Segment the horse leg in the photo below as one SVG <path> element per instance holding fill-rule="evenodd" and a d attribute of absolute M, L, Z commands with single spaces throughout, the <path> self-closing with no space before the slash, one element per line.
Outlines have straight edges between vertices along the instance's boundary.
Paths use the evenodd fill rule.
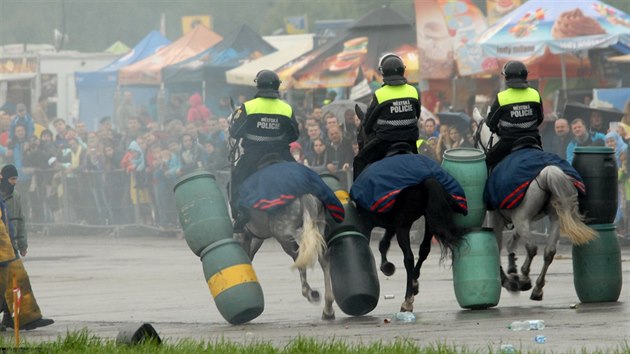
<path fill-rule="evenodd" d="M 260 248 L 263 242 L 264 241 L 253 236 L 253 234 L 246 229 L 244 233 L 238 233 L 234 234 L 234 239 L 239 242 L 239 243 L 251 261 L 254 257 L 257 252 Z"/>
<path fill-rule="evenodd" d="M 400 311 L 403 312 L 413 312 L 413 307 L 414 297 L 418 292 L 417 278 L 414 278 L 414 256 L 410 246 L 410 241 L 409 228 L 401 227 L 397 227 L 396 232 L 398 243 L 403 253 L 404 259 L 404 264 L 406 271 L 407 279 L 406 286 L 405 301 L 402 303 Z"/>
<path fill-rule="evenodd" d="M 515 275 L 515 277 L 519 285 L 519 290 L 524 291 L 531 289 L 531 280 L 529 276 L 531 264 L 537 253 L 537 246 L 531 241 L 531 223 L 527 220 L 515 225 L 514 236 L 510 242 L 508 242 L 508 248 L 512 250 L 516 249 L 519 238 L 523 235 L 526 239 L 526 243 L 525 247 L 527 252 L 525 260 L 521 268 L 521 276 Z"/>
<path fill-rule="evenodd" d="M 384 275 L 389 276 L 394 274 L 396 269 L 395 265 L 387 260 L 387 253 L 389 249 L 391 243 L 391 239 L 395 236 L 395 230 L 390 228 L 386 228 L 385 233 L 383 237 L 379 243 L 379 252 L 381 256 L 381 262 L 380 269 Z"/>
<path fill-rule="evenodd" d="M 334 301 L 334 295 L 332 291 L 332 284 L 330 272 L 330 263 L 328 258 L 326 254 L 324 254 L 319 257 L 319 262 L 321 266 L 324 276 L 325 289 L 324 298 L 325 301 L 322 316 L 322 320 L 335 320 L 335 315 L 334 310 L 332 306 Z"/>
<path fill-rule="evenodd" d="M 425 226 L 425 232 L 423 240 L 419 248 L 419 258 L 417 263 L 414 269 L 414 277 L 416 280 L 419 279 L 421 266 L 422 266 L 423 262 L 427 259 L 431 249 L 431 244 L 433 236 L 433 233 L 428 226 Z M 419 292 L 418 286 L 419 287 L 418 281 L 416 281 L 415 286 L 415 295 Z"/>
<path fill-rule="evenodd" d="M 557 244 L 560 236 L 559 226 L 557 218 L 554 216 L 550 215 L 549 237 L 544 252 L 544 263 L 538 278 L 537 278 L 535 287 L 530 295 L 530 299 L 536 301 L 541 301 L 543 298 L 543 288 L 545 284 L 545 277 L 549 267 L 555 257 Z"/>
<path fill-rule="evenodd" d="M 314 303 L 319 303 L 321 300 L 320 295 L 318 291 L 311 288 L 307 281 L 306 269 L 300 266 L 298 269 L 299 272 L 302 290 L 302 294 L 309 302 Z M 281 242 L 281 245 L 284 251 L 295 261 L 298 255 L 298 250 L 299 246 L 295 240 L 289 237 L 284 239 L 291 239 L 291 241 L 285 242 Z"/>
<path fill-rule="evenodd" d="M 496 211 L 492 211 L 490 214 L 490 224 L 494 231 L 499 251 L 499 255 L 501 253 L 503 241 L 503 232 L 505 225 L 505 221 L 501 215 Z M 518 291 L 518 283 L 513 281 L 513 279 L 506 274 L 502 265 L 500 263 L 500 278 L 502 286 L 510 292 L 514 292 Z M 515 260 L 513 252 L 511 257 L 508 253 L 508 270 L 510 266 Z"/>

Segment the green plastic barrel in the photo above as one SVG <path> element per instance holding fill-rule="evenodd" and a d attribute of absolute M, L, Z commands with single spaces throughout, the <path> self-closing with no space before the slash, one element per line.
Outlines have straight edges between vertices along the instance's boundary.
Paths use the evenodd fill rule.
<path fill-rule="evenodd" d="M 249 258 L 238 242 L 232 239 L 232 226 L 223 195 L 217 186 L 212 175 L 208 172 L 198 171 L 182 176 L 177 182 L 174 189 L 179 219 L 184 232 L 184 236 L 191 250 L 201 258 L 204 274 L 211 293 L 218 309 L 222 316 L 231 324 L 240 324 L 250 321 L 260 315 L 264 309 L 264 297 Z"/>
<path fill-rule="evenodd" d="M 369 313 L 377 306 L 380 294 L 380 288 L 375 261 L 367 237 L 356 231 L 352 230 L 335 234 L 328 242 L 328 253 L 330 261 L 330 268 L 333 293 L 338 306 L 344 313 L 354 316 L 360 316 Z"/>
<path fill-rule="evenodd" d="M 574 285 L 579 299 L 582 303 L 597 302 L 612 302 L 617 301 L 620 295 L 622 286 L 622 273 L 620 248 L 617 237 L 614 224 L 595 224 L 589 226 L 598 232 L 599 237 L 584 245 L 572 247 Z"/>
<path fill-rule="evenodd" d="M 454 219 L 457 226 L 461 228 L 468 228 L 481 227 L 485 218 L 486 208 L 483 199 L 483 195 L 487 178 L 487 168 L 483 151 L 471 148 L 456 148 L 446 150 L 443 155 L 442 168 L 454 178 L 461 186 L 465 192 L 468 208 L 468 215 L 455 214 Z"/>
<path fill-rule="evenodd" d="M 459 305 L 463 308 L 470 309 L 484 309 L 498 305 L 501 293 L 500 266 L 499 251 L 495 235 L 490 228 L 475 228 L 464 236 L 464 239 L 460 246 L 454 249 L 452 270 L 453 274 L 455 295 Z"/>
<path fill-rule="evenodd" d="M 198 256 L 205 247 L 212 243 L 225 238 L 232 238 L 232 225 L 224 197 L 217 185 L 213 175 L 205 171 L 197 171 L 183 176 L 178 179 L 174 188 L 179 220 L 183 230 L 186 241 L 191 250 Z"/>
<path fill-rule="evenodd" d="M 609 224 L 614 222 L 618 206 L 617 169 L 615 154 L 612 148 L 597 146 L 590 146 L 588 147 L 576 147 L 574 158 L 572 164 L 583 180 L 586 188 L 586 195 L 579 196 L 579 202 L 580 212 L 584 215 L 588 224 Z"/>
<path fill-rule="evenodd" d="M 222 316 L 231 324 L 240 324 L 248 322 L 259 316 L 264 311 L 264 295 L 252 266 L 250 260 L 238 242 L 232 239 L 225 239 L 216 242 L 206 248 L 202 251 L 201 258 L 205 278 L 216 305 Z"/>
<path fill-rule="evenodd" d="M 349 198 L 348 193 L 344 190 L 336 177 L 328 174 L 320 175 L 325 183 L 333 190 L 344 206 L 345 218 L 342 223 L 337 223 L 328 216 L 325 237 L 327 241 L 327 253 L 330 263 L 331 280 L 333 293 L 338 306 L 345 313 L 352 316 L 359 316 L 364 315 L 372 311 L 378 303 L 380 292 L 380 285 L 375 260 L 370 247 L 369 239 L 366 235 L 365 226 L 361 224 L 362 219 L 353 203 Z"/>

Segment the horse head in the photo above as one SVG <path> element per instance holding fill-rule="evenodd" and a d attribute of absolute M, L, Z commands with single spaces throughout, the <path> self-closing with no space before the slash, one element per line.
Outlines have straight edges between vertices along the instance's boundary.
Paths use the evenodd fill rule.
<path fill-rule="evenodd" d="M 486 118 L 484 118 L 476 107 L 475 107 L 473 111 L 472 117 L 477 124 L 477 128 L 474 134 L 474 147 L 483 150 L 483 152 L 487 154 L 488 150 L 492 147 L 494 143 L 498 142 L 500 139 L 497 135 L 490 131 L 490 129 L 486 123 Z"/>

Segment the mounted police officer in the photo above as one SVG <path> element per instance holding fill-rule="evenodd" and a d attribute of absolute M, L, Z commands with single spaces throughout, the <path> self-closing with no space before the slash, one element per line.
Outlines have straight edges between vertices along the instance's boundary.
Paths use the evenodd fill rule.
<path fill-rule="evenodd" d="M 355 180 L 364 169 L 371 163 L 383 159 L 394 144 L 403 142 L 409 144 L 411 152 L 417 153 L 416 141 L 419 136 L 419 130 L 417 124 L 420 113 L 420 94 L 416 88 L 408 84 L 404 75 L 405 67 L 401 58 L 394 54 L 386 54 L 380 59 L 378 69 L 383 76 L 384 85 L 375 92 L 361 127 L 361 131 L 359 135 L 359 151 L 353 162 L 354 176 Z"/>
<path fill-rule="evenodd" d="M 508 89 L 498 93 L 488 115 L 487 124 L 491 131 L 500 137 L 500 141 L 489 149 L 486 155 L 486 164 L 491 169 L 514 150 L 522 146 L 535 146 L 542 149 L 542 142 L 538 127 L 543 121 L 543 109 L 541 97 L 538 91 L 529 87 L 527 80 L 528 72 L 526 67 L 521 61 L 509 61 L 504 66 L 502 72 Z"/>
<path fill-rule="evenodd" d="M 234 232 L 240 232 L 249 219 L 245 210 L 237 210 L 237 202 L 238 190 L 243 181 L 256 172 L 259 163 L 265 155 L 276 154 L 276 158 L 287 161 L 295 161 L 289 150 L 289 144 L 297 140 L 299 136 L 298 124 L 291 106 L 280 99 L 279 88 L 281 82 L 277 74 L 269 70 L 262 70 L 256 76 L 255 81 L 258 91 L 254 99 L 246 102 L 234 113 L 232 122 L 229 131 L 231 137 L 237 140 L 242 140 L 241 145 L 244 151 L 240 158 L 232 170 L 230 193 L 230 200 L 232 208 L 232 213 L 235 218 Z"/>

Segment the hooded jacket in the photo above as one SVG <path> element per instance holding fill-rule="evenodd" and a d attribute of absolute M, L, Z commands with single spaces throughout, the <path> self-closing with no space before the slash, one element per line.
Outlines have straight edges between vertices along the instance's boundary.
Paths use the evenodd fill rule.
<path fill-rule="evenodd" d="M 210 111 L 203 103 L 201 95 L 197 93 L 191 95 L 188 101 L 190 107 L 187 113 L 187 122 L 204 122 L 210 119 L 212 115 Z"/>

